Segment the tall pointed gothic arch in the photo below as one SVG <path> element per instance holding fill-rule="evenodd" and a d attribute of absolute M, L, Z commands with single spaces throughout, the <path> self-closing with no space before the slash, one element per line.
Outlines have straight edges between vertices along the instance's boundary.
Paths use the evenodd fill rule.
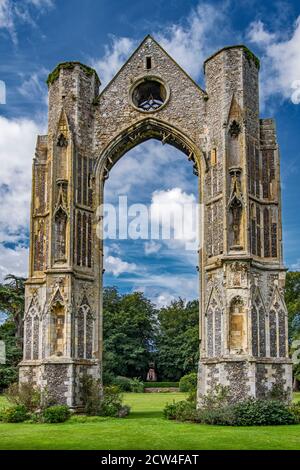
<path fill-rule="evenodd" d="M 101 379 L 102 367 L 102 297 L 103 245 L 97 234 L 99 215 L 97 208 L 103 201 L 104 185 L 114 164 L 131 148 L 152 137 L 183 150 L 191 162 L 193 172 L 199 183 L 200 200 L 204 208 L 204 220 L 201 229 L 203 244 L 199 246 L 200 324 L 200 352 L 198 392 L 203 395 L 219 383 L 230 386 L 235 398 L 265 395 L 274 383 L 280 383 L 287 391 L 291 391 L 291 367 L 287 347 L 287 318 L 283 295 L 285 271 L 282 261 L 279 156 L 274 120 L 259 118 L 258 91 L 259 60 L 243 45 L 224 48 L 206 60 L 204 65 L 206 90 L 201 89 L 152 37 L 147 36 L 109 84 L 99 93 L 100 81 L 94 70 L 78 62 L 60 63 L 48 77 L 49 95 L 49 112 L 48 135 L 38 137 L 33 167 L 30 258 L 30 270 L 26 288 L 24 358 L 20 365 L 20 382 L 32 379 L 40 386 L 46 386 L 60 402 L 75 408 L 81 406 L 81 376 L 86 373 Z"/>

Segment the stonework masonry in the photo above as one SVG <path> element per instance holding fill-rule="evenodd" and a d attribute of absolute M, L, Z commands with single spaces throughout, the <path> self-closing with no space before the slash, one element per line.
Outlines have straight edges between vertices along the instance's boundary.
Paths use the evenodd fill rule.
<path fill-rule="evenodd" d="M 100 82 L 95 70 L 77 62 L 60 63 L 48 78 L 49 94 L 48 135 L 38 137 L 33 167 L 31 218 L 30 270 L 26 288 L 24 327 L 24 358 L 20 365 L 20 382 L 31 381 L 47 389 L 57 401 L 78 410 L 82 404 L 81 379 L 85 373 L 101 380 L 102 370 L 102 299 L 103 245 L 96 232 L 100 219 L 97 208 L 103 201 L 104 186 L 112 167 L 127 151 L 146 140 L 154 138 L 174 146 L 186 154 L 191 164 L 191 177 L 198 178 L 200 201 L 204 206 L 203 246 L 199 246 L 200 334 L 199 397 L 219 384 L 228 385 L 237 400 L 248 396 L 263 397 L 275 383 L 291 393 L 291 364 L 288 356 L 287 333 L 287 312 L 284 300 L 285 271 L 282 261 L 280 179 L 279 156 L 275 125 L 273 119 L 259 119 L 258 88 L 258 59 L 243 45 L 224 48 L 206 60 L 204 65 L 206 90 L 202 90 L 158 44 L 148 35 L 109 84 L 99 93 Z"/>

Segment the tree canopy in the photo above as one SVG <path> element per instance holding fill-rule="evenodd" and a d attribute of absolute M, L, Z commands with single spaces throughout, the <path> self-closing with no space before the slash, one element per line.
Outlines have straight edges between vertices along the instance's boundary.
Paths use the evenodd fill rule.
<path fill-rule="evenodd" d="M 168 306 L 161 309 L 158 314 L 158 323 L 157 348 L 156 359 L 159 378 L 166 380 L 179 380 L 183 375 L 192 371 L 196 371 L 199 357 L 199 303 L 197 300 L 186 302 L 180 298 L 174 301 Z"/>
<path fill-rule="evenodd" d="M 135 292 L 124 295 L 120 295 L 116 288 L 108 288 L 104 289 L 103 306 L 104 354 L 104 371 L 108 374 L 145 378 L 155 345 L 157 312 L 153 304 L 140 292 Z"/>

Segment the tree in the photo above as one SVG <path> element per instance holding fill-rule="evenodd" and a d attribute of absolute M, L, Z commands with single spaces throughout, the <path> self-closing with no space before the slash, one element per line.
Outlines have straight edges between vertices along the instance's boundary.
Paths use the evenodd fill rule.
<path fill-rule="evenodd" d="M 4 389 L 12 383 L 16 382 L 18 377 L 18 364 L 22 357 L 22 350 L 20 346 L 17 342 L 15 332 L 16 328 L 14 322 L 8 319 L 7 319 L 4 324 L 0 325 L 0 340 L 5 341 L 6 355 L 6 363 L 0 365 L 0 390 Z"/>
<path fill-rule="evenodd" d="M 178 380 L 187 373 L 197 370 L 199 355 L 199 304 L 197 300 L 186 302 L 181 298 L 172 302 L 170 306 L 161 309 L 158 316 L 159 324 L 159 332 L 157 342 L 157 351 L 156 360 L 159 378 L 166 380 Z"/>
<path fill-rule="evenodd" d="M 107 288 L 104 290 L 103 305 L 103 323 L 104 345 L 104 368 L 105 374 L 119 375 L 130 377 L 140 377 L 145 378 L 152 355 L 155 342 L 155 334 L 156 312 L 154 305 L 139 292 L 123 295 L 119 294 L 116 288 Z"/>
<path fill-rule="evenodd" d="M 25 279 L 9 274 L 5 279 L 6 282 L 0 284 L 0 311 L 5 313 L 6 318 L 5 322 L 0 327 L 0 340 L 5 341 L 6 351 L 6 364 L 0 366 L 0 389 L 6 388 L 11 383 L 16 382 L 18 375 L 18 364 L 21 359 L 22 355 L 23 323 L 24 307 L 24 285 Z"/>
<path fill-rule="evenodd" d="M 293 347 L 295 341 L 300 340 L 300 272 L 288 272 L 286 278 L 285 299 L 288 311 L 289 329 L 289 333 L 290 353 L 300 359 L 299 354 L 294 354 L 295 350 L 299 350 L 299 346 Z M 300 373 L 300 364 L 293 364 L 294 382 L 294 389 L 299 389 Z"/>
<path fill-rule="evenodd" d="M 296 272 L 287 272 L 286 278 L 285 295 L 285 301 L 287 306 L 288 312 L 289 324 L 289 328 L 290 337 L 291 339 L 294 333 L 293 324 L 295 317 L 300 316 L 300 272 L 294 271 Z"/>
<path fill-rule="evenodd" d="M 23 322 L 24 308 L 25 288 L 24 284 L 26 280 L 24 278 L 15 276 L 9 273 L 5 278 L 6 283 L 0 284 L 0 311 L 4 312 L 7 316 L 9 320 L 13 322 L 15 326 L 15 336 L 19 345 L 22 346 L 23 336 Z"/>

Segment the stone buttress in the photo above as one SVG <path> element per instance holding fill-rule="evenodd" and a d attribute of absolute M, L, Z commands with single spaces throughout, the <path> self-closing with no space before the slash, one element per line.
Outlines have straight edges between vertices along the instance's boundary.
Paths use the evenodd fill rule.
<path fill-rule="evenodd" d="M 30 270 L 26 286 L 24 328 L 24 356 L 20 369 L 20 381 L 32 381 L 44 389 L 59 403 L 66 403 L 71 407 L 79 407 L 81 403 L 80 381 L 84 373 L 100 379 L 101 365 L 101 328 L 99 312 L 100 295 L 95 280 L 97 274 L 92 256 L 92 227 L 94 210 L 91 185 L 93 168 L 92 145 L 93 122 L 92 115 L 93 101 L 99 90 L 99 79 L 94 71 L 78 63 L 68 63 L 60 66 L 51 74 L 55 79 L 49 81 L 49 117 L 48 136 L 38 136 L 33 168 L 31 220 Z"/>

